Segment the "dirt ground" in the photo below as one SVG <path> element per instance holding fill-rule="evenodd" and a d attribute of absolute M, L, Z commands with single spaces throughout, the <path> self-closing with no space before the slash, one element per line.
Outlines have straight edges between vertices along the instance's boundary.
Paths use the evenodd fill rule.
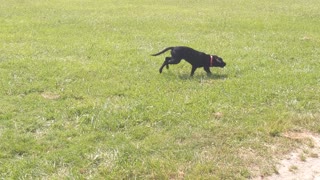
<path fill-rule="evenodd" d="M 299 132 L 301 133 L 293 132 L 289 132 L 282 135 L 291 139 L 302 139 L 310 142 L 305 146 L 292 152 L 279 162 L 277 169 L 278 173 L 268 177 L 261 178 L 261 179 L 272 180 L 320 180 L 320 136 L 318 135 L 307 132 Z"/>

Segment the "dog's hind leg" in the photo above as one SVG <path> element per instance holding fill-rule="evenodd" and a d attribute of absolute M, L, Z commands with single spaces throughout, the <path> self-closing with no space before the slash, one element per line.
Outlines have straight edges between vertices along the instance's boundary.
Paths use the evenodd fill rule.
<path fill-rule="evenodd" d="M 171 57 L 166 57 L 165 60 L 159 70 L 159 71 L 161 74 L 164 67 L 165 65 L 168 70 L 169 68 L 169 62 L 171 59 Z"/>
<path fill-rule="evenodd" d="M 165 61 L 164 62 L 161 67 L 160 66 L 159 72 L 162 73 L 162 69 L 164 68 L 165 65 L 168 69 L 169 68 L 169 64 L 176 64 L 180 63 L 181 59 L 173 59 L 170 57 L 166 57 Z"/>
<path fill-rule="evenodd" d="M 170 60 L 169 58 L 168 64 L 176 64 L 180 63 L 181 59 L 175 59 L 171 58 Z"/>
<path fill-rule="evenodd" d="M 170 57 L 166 57 L 166 61 L 170 62 L 168 61 L 172 58 Z M 169 69 L 169 64 L 166 64 L 166 68 Z"/>

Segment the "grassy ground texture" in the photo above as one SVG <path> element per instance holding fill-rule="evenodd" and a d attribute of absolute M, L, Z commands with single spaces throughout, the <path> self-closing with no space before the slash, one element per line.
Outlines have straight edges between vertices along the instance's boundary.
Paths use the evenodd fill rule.
<path fill-rule="evenodd" d="M 195 1 L 183 0 L 125 0 L 121 1 L 105 0 L 55 0 L 51 1 L 35 0 L 26 1 L 10 0 L 0 0 L 0 177 L 16 179 L 77 179 L 81 178 L 92 179 L 200 179 L 239 179 L 271 174 L 277 172 L 275 166 L 277 158 L 303 142 L 286 139 L 281 134 L 288 131 L 303 131 L 320 132 L 320 62 L 320 2 L 316 0 L 253 1 L 241 0 L 216 1 L 212 0 Z M 173 45 L 185 45 L 204 52 L 222 56 L 227 65 L 224 69 L 212 68 L 213 76 L 207 77 L 204 69 L 198 69 L 193 78 L 189 77 L 191 66 L 184 61 L 159 74 L 158 70 L 166 55 L 155 57 L 149 55 Z"/>

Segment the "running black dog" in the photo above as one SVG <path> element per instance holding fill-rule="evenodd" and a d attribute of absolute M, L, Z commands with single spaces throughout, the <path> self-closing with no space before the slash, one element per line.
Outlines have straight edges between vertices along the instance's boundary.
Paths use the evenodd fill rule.
<path fill-rule="evenodd" d="M 223 59 L 215 55 L 209 55 L 202 52 L 197 51 L 191 48 L 182 46 L 179 46 L 175 47 L 170 47 L 166 48 L 160 52 L 155 54 L 152 54 L 152 56 L 157 56 L 169 50 L 171 50 L 171 57 L 166 57 L 164 62 L 160 68 L 159 70 L 161 74 L 163 69 L 165 65 L 166 66 L 168 70 L 170 64 L 178 64 L 183 59 L 190 63 L 192 65 L 191 76 L 193 76 L 196 69 L 200 67 L 204 67 L 204 69 L 207 73 L 209 76 L 211 73 L 209 67 L 219 67 L 223 68 L 226 64 L 223 60 Z"/>

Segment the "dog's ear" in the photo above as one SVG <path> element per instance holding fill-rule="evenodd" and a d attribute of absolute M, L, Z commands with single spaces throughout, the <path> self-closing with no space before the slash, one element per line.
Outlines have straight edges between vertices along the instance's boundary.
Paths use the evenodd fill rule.
<path fill-rule="evenodd" d="M 223 61 L 222 58 L 219 57 L 215 55 L 213 56 L 216 61 L 219 62 Z"/>

